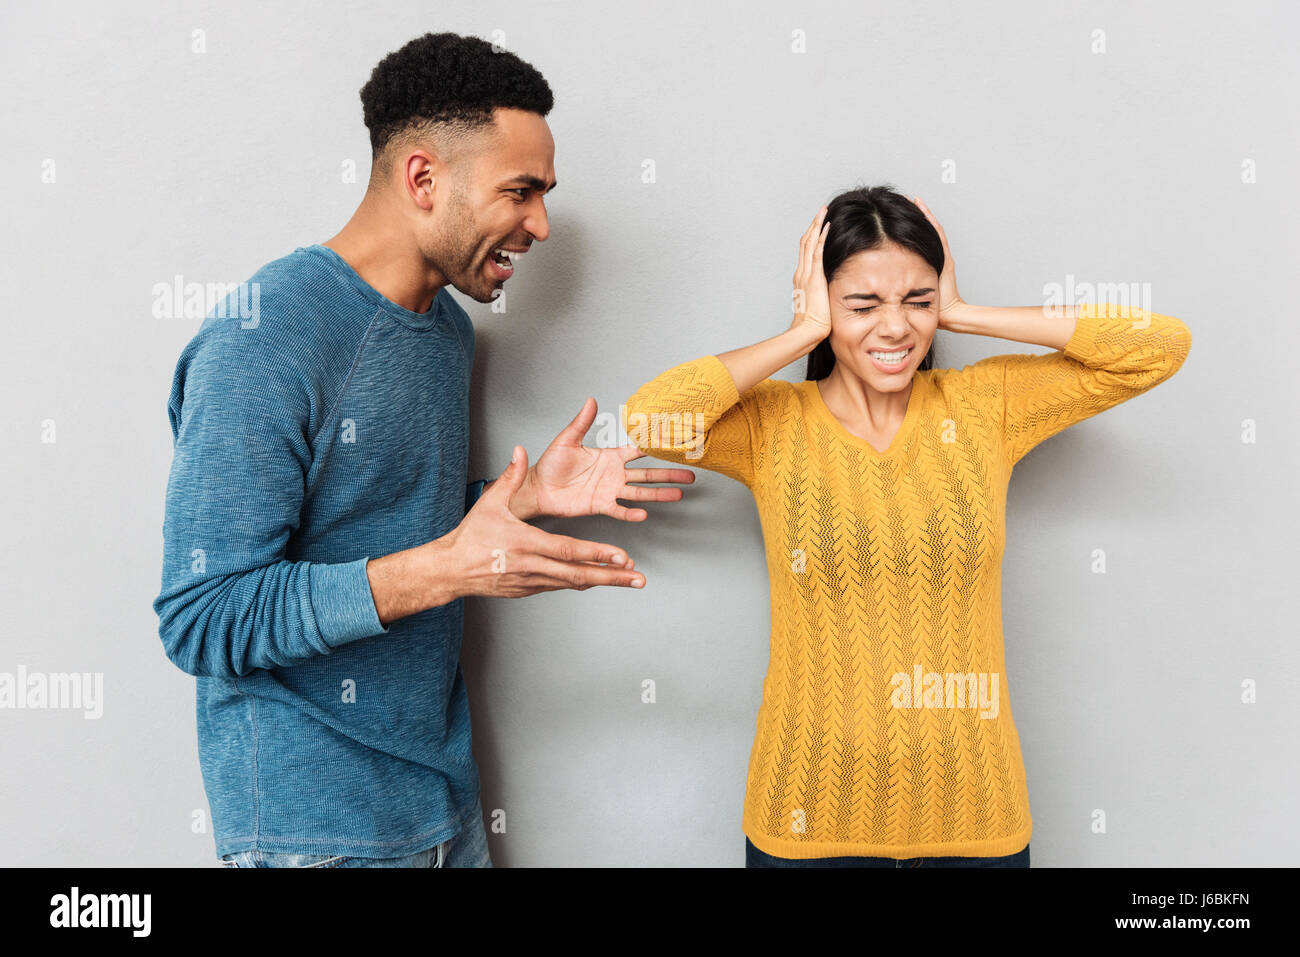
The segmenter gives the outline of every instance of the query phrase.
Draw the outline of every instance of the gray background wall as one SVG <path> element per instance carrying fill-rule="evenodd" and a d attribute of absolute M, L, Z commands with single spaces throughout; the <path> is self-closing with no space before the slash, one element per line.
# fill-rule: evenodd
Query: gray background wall
<path fill-rule="evenodd" d="M 886 181 L 926 199 L 948 231 L 964 299 L 992 305 L 1040 303 L 1045 284 L 1079 280 L 1151 284 L 1151 309 L 1183 318 L 1195 335 L 1191 358 L 1168 384 L 1049 440 L 1017 467 L 1009 495 L 1003 607 L 1010 687 L 1029 776 L 1035 865 L 1288 865 L 1295 860 L 1296 518 L 1295 288 L 1297 8 L 1289 3 L 660 3 L 630 8 L 594 3 L 21 3 L 0 10 L 2 274 L 8 304 L 0 392 L 5 550 L 0 558 L 0 670 L 102 672 L 105 710 L 97 721 L 69 711 L 0 710 L 0 864 L 215 865 L 195 745 L 193 682 L 164 658 L 151 603 L 159 588 L 163 497 L 172 450 L 165 406 L 174 362 L 200 321 L 152 316 L 155 282 L 240 282 L 266 261 L 334 234 L 361 198 L 369 163 L 357 92 L 378 59 L 418 34 L 447 29 L 495 40 L 539 67 L 554 89 L 557 188 L 548 200 L 552 229 L 509 284 L 505 316 L 459 295 L 477 325 L 472 473 L 497 476 L 517 441 L 535 458 L 592 394 L 606 414 L 665 367 L 763 339 L 786 328 L 797 240 L 819 205 L 844 188 Z M 741 865 L 743 781 L 767 662 L 768 594 L 757 513 L 746 488 L 702 469 L 682 504 L 654 506 L 648 522 L 548 521 L 542 526 L 624 545 L 648 576 L 648 587 L 469 602 L 465 655 L 487 811 L 506 809 L 508 833 L 490 838 L 497 865 Z M 1044 351 L 1008 341 L 939 333 L 940 363 L 956 367 L 993 353 Z M 642 679 L 657 681 L 657 704 L 640 703 Z M 1106 549 L 1108 574 L 1089 570 L 1096 548 Z M 791 53 L 792 31 L 805 30 L 807 53 Z M 1258 703 L 1241 702 L 1245 680 L 1258 682 Z M 1107 833 L 1092 833 L 1093 809 L 1106 811 Z M 643 160 L 656 162 L 657 182 L 641 182 Z M 1243 421 L 1257 423 L 1258 442 L 1242 442 Z M 57 441 L 41 442 L 43 421 L 55 420 Z"/>

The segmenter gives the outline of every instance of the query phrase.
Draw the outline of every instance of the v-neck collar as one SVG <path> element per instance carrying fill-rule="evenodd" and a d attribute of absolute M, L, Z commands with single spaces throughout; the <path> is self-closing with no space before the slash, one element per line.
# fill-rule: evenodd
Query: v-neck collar
<path fill-rule="evenodd" d="M 876 458 L 884 459 L 896 457 L 907 444 L 911 434 L 915 429 L 929 384 L 929 378 L 922 370 L 914 373 L 907 408 L 904 419 L 887 448 L 883 451 L 877 449 L 865 439 L 849 431 L 827 406 L 818 386 L 818 380 L 803 380 L 800 384 L 807 396 L 809 405 L 838 438 L 869 453 Z"/>

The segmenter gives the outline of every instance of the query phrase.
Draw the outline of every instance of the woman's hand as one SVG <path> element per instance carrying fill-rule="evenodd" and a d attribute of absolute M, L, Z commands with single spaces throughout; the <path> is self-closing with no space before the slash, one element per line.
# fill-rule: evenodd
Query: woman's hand
<path fill-rule="evenodd" d="M 953 258 L 943 229 L 928 207 L 917 197 L 913 197 L 913 201 L 922 211 L 933 226 L 941 239 L 944 255 L 944 267 L 939 279 L 939 328 L 948 329 L 947 321 L 964 303 L 957 291 Z"/>
<path fill-rule="evenodd" d="M 823 266 L 823 248 L 829 224 L 824 222 L 828 207 L 823 205 L 801 239 L 799 257 L 793 280 L 792 306 L 795 314 L 791 326 L 783 332 L 757 343 L 722 353 L 717 356 L 729 373 L 738 393 L 743 394 L 797 359 L 809 355 L 831 332 L 828 288 Z"/>
<path fill-rule="evenodd" d="M 791 328 L 801 328 L 818 332 L 818 341 L 827 337 L 831 330 L 828 286 L 823 268 L 823 250 L 830 223 L 823 224 L 827 208 L 823 206 L 801 238 L 799 257 L 793 280 L 792 302 L 795 315 Z"/>

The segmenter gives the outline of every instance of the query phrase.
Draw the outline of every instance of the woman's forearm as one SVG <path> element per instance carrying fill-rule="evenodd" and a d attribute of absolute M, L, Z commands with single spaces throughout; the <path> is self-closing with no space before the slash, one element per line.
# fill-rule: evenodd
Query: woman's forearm
<path fill-rule="evenodd" d="M 1074 306 L 1055 306 L 1050 308 L 1041 306 L 1003 307 L 973 305 L 963 302 L 956 305 L 944 319 L 942 327 L 954 332 L 989 336 L 1058 349 L 1064 349 L 1074 333 L 1078 312 Z"/>
<path fill-rule="evenodd" d="M 749 346 L 719 354 L 718 358 L 728 370 L 735 384 L 738 393 L 743 393 L 814 349 L 824 336 L 814 328 L 796 325 L 780 334 Z"/>

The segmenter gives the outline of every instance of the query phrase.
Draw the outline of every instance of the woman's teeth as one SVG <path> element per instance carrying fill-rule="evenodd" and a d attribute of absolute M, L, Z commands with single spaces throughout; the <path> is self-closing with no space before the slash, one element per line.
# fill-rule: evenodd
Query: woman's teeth
<path fill-rule="evenodd" d="M 896 364 L 900 362 L 910 353 L 911 348 L 896 352 L 869 352 L 871 356 L 886 365 Z"/>

